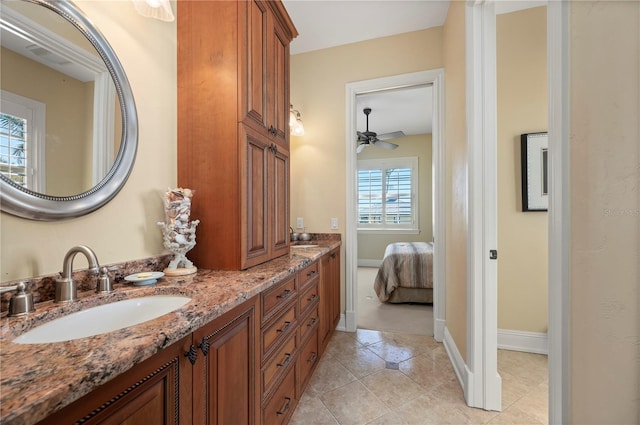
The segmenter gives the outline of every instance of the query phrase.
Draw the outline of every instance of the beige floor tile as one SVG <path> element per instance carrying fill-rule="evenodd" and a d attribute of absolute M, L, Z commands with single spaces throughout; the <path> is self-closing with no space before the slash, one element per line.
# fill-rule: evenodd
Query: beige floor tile
<path fill-rule="evenodd" d="M 354 352 L 351 351 L 342 353 L 336 353 L 334 357 L 344 366 L 357 378 L 359 379 L 385 369 L 385 361 L 380 357 L 371 351 L 364 347 L 360 347 Z"/>
<path fill-rule="evenodd" d="M 366 347 L 386 361 L 398 363 L 409 359 L 421 353 L 418 350 L 395 337 L 383 334 L 383 340 L 380 342 L 368 345 Z"/>
<path fill-rule="evenodd" d="M 387 406 L 393 409 L 402 405 L 424 393 L 424 389 L 401 372 L 397 370 L 392 370 L 386 369 L 379 372 L 361 379 L 362 383 L 381 400 L 385 402 Z"/>
<path fill-rule="evenodd" d="M 382 336 L 383 332 L 374 330 L 361 329 L 357 329 L 355 337 L 361 344 L 366 345 L 382 341 Z"/>
<path fill-rule="evenodd" d="M 538 425 L 543 424 L 532 416 L 523 411 L 515 405 L 512 405 L 497 415 L 488 423 L 492 425 Z"/>
<path fill-rule="evenodd" d="M 312 376 L 304 393 L 313 397 L 317 397 L 326 392 L 342 386 L 358 379 L 336 359 L 332 356 L 323 357 Z"/>
<path fill-rule="evenodd" d="M 434 361 L 430 355 L 420 355 L 399 363 L 399 370 L 410 378 L 415 382 L 421 385 L 426 389 L 431 390 L 446 382 L 455 380 L 455 374 L 451 365 L 442 361 Z"/>
<path fill-rule="evenodd" d="M 304 395 L 298 404 L 294 413 L 289 423 L 291 425 L 337 425 L 339 424 L 319 398 Z"/>
<path fill-rule="evenodd" d="M 320 399 L 340 424 L 345 425 L 351 424 L 356 425 L 365 424 L 389 412 L 389 410 L 384 403 L 380 400 L 360 382 L 356 381 L 336 389 L 323 394 Z"/>
<path fill-rule="evenodd" d="M 493 412 L 467 407 L 462 390 L 443 345 L 434 341 L 432 337 L 365 330 L 359 330 L 355 333 L 336 332 L 318 366 L 292 419 L 292 424 L 346 424 L 399 425 L 422 424 L 546 424 L 548 419 L 548 397 L 547 356 L 503 350 L 498 351 L 498 367 L 503 383 L 503 412 Z M 385 360 L 397 363 L 399 370 L 385 369 Z"/>

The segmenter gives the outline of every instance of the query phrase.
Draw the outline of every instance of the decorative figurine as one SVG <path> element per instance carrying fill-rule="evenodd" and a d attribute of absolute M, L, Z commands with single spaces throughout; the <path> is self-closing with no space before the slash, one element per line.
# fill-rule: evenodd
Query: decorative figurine
<path fill-rule="evenodd" d="M 197 269 L 190 260 L 187 259 L 186 253 L 192 249 L 196 244 L 195 230 L 200 221 L 196 220 L 189 222 L 191 202 L 191 199 L 195 191 L 185 188 L 177 188 L 167 191 L 165 197 L 165 222 L 158 222 L 157 224 L 162 227 L 164 247 L 173 253 L 174 257 L 164 271 L 165 275 L 170 276 L 174 276 L 185 275 L 195 273 Z"/>

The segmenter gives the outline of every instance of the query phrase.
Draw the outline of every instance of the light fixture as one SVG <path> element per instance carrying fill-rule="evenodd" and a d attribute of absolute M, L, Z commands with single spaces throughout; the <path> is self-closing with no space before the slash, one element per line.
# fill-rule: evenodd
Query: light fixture
<path fill-rule="evenodd" d="M 298 110 L 294 110 L 292 105 L 290 105 L 290 118 L 289 123 L 290 129 L 290 133 L 295 136 L 304 136 L 304 127 L 301 120 L 301 115 Z"/>
<path fill-rule="evenodd" d="M 143 16 L 157 19 L 162 21 L 171 22 L 175 20 L 169 0 L 132 0 L 135 8 L 138 13 Z"/>

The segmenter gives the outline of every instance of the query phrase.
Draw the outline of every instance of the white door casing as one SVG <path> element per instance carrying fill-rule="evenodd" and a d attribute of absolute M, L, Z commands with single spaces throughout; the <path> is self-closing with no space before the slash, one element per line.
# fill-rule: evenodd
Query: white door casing
<path fill-rule="evenodd" d="M 350 83 L 346 84 L 346 186 L 346 197 L 345 262 L 346 293 L 345 306 L 345 330 L 354 332 L 357 326 L 356 315 L 357 293 L 357 219 L 356 206 L 357 160 L 355 139 L 356 129 L 356 95 L 391 88 L 398 88 L 432 84 L 433 102 L 432 155 L 433 159 L 433 217 L 434 253 L 434 336 L 437 341 L 442 341 L 444 337 L 445 319 L 445 197 L 444 189 L 445 179 L 444 119 L 444 69 L 424 71 Z"/>

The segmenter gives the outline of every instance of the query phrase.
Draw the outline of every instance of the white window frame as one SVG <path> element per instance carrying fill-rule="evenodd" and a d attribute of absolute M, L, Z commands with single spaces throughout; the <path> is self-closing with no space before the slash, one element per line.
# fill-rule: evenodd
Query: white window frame
<path fill-rule="evenodd" d="M 418 195 L 419 191 L 418 184 L 419 180 L 418 176 L 419 172 L 418 161 L 418 157 L 400 157 L 396 158 L 366 159 L 357 161 L 357 171 L 366 170 L 383 170 L 383 177 L 385 169 L 400 168 L 411 168 L 411 224 L 387 224 L 383 218 L 382 223 L 368 224 L 359 223 L 359 217 L 357 221 L 357 230 L 359 233 L 392 234 L 419 234 L 419 200 Z M 356 176 L 356 187 L 358 183 L 358 176 Z"/>
<path fill-rule="evenodd" d="M 25 149 L 27 153 L 25 160 L 25 171 L 27 175 L 27 189 L 41 193 L 46 193 L 46 156 L 45 152 L 46 118 L 46 104 L 3 90 L 2 89 L 0 112 L 24 119 L 27 123 L 27 136 Z"/>

